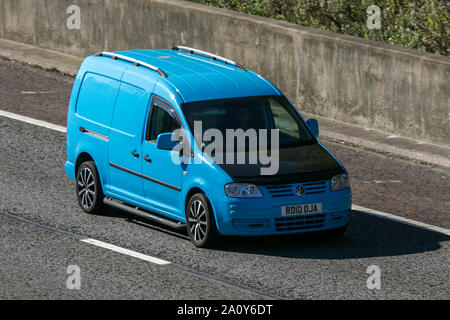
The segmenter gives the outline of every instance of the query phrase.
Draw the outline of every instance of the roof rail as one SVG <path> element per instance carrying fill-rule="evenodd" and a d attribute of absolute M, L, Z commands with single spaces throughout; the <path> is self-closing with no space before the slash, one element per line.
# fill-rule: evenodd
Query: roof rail
<path fill-rule="evenodd" d="M 247 71 L 247 69 L 238 63 L 220 56 L 215 55 L 211 53 L 188 47 L 182 46 L 175 46 L 171 49 L 181 51 L 188 52 L 192 54 L 196 54 L 210 58 L 213 60 L 215 60 L 223 62 L 226 64 L 230 64 L 244 71 Z"/>
<path fill-rule="evenodd" d="M 161 77 L 166 78 L 168 77 L 166 73 L 164 71 L 157 67 L 139 60 L 129 57 L 111 52 L 100 52 L 95 54 L 95 56 L 108 56 L 112 58 L 113 60 L 117 60 L 118 59 L 126 61 L 131 62 L 136 66 L 143 66 L 148 68 L 154 71 L 158 72 L 158 73 Z"/>

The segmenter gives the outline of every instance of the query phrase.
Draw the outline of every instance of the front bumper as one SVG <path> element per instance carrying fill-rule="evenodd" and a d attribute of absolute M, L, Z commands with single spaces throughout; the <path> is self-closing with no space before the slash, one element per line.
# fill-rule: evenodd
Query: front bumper
<path fill-rule="evenodd" d="M 75 181 L 75 166 L 72 162 L 68 161 L 66 161 L 65 166 L 65 170 L 66 174 L 71 180 Z"/>
<path fill-rule="evenodd" d="M 220 234 L 225 235 L 233 235 L 252 236 L 286 234 L 298 233 L 327 230 L 342 227 L 348 224 L 350 218 L 351 206 L 351 190 L 349 188 L 339 191 L 329 191 L 316 195 L 305 196 L 301 198 L 297 196 L 291 196 L 283 198 L 274 198 L 264 192 L 264 198 L 248 199 L 235 199 L 227 197 L 215 196 L 211 197 L 211 202 L 215 214 L 217 227 Z M 318 202 L 322 203 L 322 213 L 306 214 L 286 217 L 281 215 L 281 206 L 312 203 Z"/>

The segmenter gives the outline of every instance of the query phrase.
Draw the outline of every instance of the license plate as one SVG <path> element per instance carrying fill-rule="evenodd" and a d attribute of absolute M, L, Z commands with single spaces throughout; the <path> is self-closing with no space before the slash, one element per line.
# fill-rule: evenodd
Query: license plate
<path fill-rule="evenodd" d="M 292 216 L 304 214 L 319 213 L 323 212 L 322 211 L 322 203 L 312 203 L 308 204 L 302 204 L 294 205 L 282 206 L 281 209 L 281 215 L 284 216 Z"/>

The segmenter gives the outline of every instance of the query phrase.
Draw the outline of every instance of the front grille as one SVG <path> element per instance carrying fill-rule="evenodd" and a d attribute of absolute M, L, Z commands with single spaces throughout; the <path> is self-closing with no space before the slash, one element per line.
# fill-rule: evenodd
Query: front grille
<path fill-rule="evenodd" d="M 305 191 L 305 195 L 319 194 L 320 193 L 326 192 L 327 188 L 327 181 L 320 181 L 318 182 L 311 182 L 295 184 L 271 185 L 265 187 L 271 196 L 275 198 L 279 197 L 283 197 L 294 196 L 295 194 L 294 190 L 297 185 L 302 185 Z"/>
<path fill-rule="evenodd" d="M 315 229 L 324 227 L 326 216 L 326 214 L 317 214 L 315 215 L 304 215 L 300 216 L 290 217 L 275 218 L 275 225 L 276 231 L 291 231 L 298 230 Z"/>
<path fill-rule="evenodd" d="M 317 182 L 303 183 L 302 185 L 304 186 L 306 195 L 311 194 L 316 194 L 325 192 L 327 188 L 327 181 L 320 181 L 322 182 Z"/>
<path fill-rule="evenodd" d="M 279 185 L 267 186 L 265 187 L 272 196 L 273 197 L 280 197 L 293 196 L 294 194 L 293 190 L 292 185 L 288 184 L 289 185 Z"/>

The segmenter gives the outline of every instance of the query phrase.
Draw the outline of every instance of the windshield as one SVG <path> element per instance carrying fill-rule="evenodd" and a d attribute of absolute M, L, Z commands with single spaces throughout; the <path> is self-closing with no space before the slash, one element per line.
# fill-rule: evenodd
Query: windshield
<path fill-rule="evenodd" d="M 201 101 L 182 104 L 182 108 L 192 133 L 194 130 L 194 122 L 200 121 L 202 126 L 202 134 L 209 129 L 219 129 L 224 136 L 227 129 L 231 129 L 235 130 L 240 129 L 246 131 L 250 129 L 255 129 L 257 134 L 263 129 L 269 130 L 274 129 L 279 129 L 279 147 L 282 148 L 292 147 L 315 143 L 315 139 L 307 128 L 305 123 L 302 119 L 289 103 L 285 97 L 281 96 L 263 96 L 259 97 L 251 97 L 217 100 Z"/>

